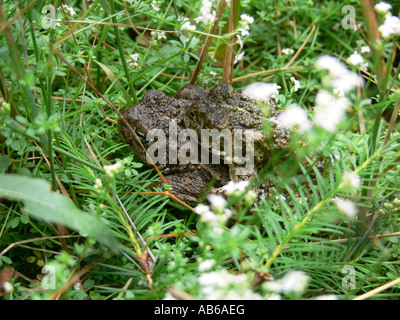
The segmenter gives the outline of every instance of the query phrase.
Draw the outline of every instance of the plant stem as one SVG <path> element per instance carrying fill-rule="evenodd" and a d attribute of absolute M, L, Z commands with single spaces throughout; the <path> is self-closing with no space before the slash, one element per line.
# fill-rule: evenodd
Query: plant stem
<path fill-rule="evenodd" d="M 235 34 L 233 34 L 228 40 L 226 48 L 226 53 L 224 62 L 223 83 L 232 83 L 233 73 L 234 51 L 233 45 L 235 41 Z M 233 31 L 237 29 L 239 18 L 240 4 L 240 0 L 232 0 L 231 3 L 230 15 L 228 33 L 232 33 Z"/>
<path fill-rule="evenodd" d="M 220 0 L 218 6 L 215 19 L 209 31 L 210 35 L 208 35 L 207 36 L 203 47 L 201 52 L 200 57 L 197 63 L 191 79 L 190 84 L 195 85 L 199 72 L 200 74 L 201 67 L 207 55 L 209 47 L 211 43 L 211 34 L 215 33 L 224 10 L 226 5 L 226 1 L 224 0 Z"/>
<path fill-rule="evenodd" d="M 129 80 L 131 79 L 127 64 L 122 46 L 121 40 L 120 37 L 120 33 L 117 25 L 115 25 L 117 22 L 115 14 L 115 7 L 114 1 L 110 1 L 112 13 L 115 15 L 112 16 L 112 20 L 114 23 L 114 31 L 121 60 L 125 75 L 128 81 L 128 85 L 131 93 L 133 96 L 134 104 L 138 104 L 138 100 L 137 97 L 136 92 L 133 86 L 133 82 Z"/>

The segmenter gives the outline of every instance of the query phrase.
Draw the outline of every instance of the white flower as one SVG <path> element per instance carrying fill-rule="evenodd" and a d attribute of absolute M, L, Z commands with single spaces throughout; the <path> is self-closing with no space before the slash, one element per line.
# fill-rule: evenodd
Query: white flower
<path fill-rule="evenodd" d="M 224 210 L 227 203 L 227 202 L 222 196 L 213 194 L 209 194 L 207 197 L 207 198 L 209 201 L 214 212 L 218 213 L 223 211 Z"/>
<path fill-rule="evenodd" d="M 69 5 L 63 4 L 62 3 L 62 7 L 67 10 L 69 11 L 70 16 L 74 16 L 76 14 L 75 10 L 71 7 L 67 6 Z"/>
<path fill-rule="evenodd" d="M 215 265 L 216 261 L 213 259 L 208 259 L 203 261 L 199 264 L 198 269 L 201 273 L 202 272 L 206 271 L 210 269 Z"/>
<path fill-rule="evenodd" d="M 287 54 L 285 55 L 290 55 L 294 53 L 294 50 L 290 48 L 284 48 L 286 49 L 282 49 L 282 53 Z"/>
<path fill-rule="evenodd" d="M 5 281 L 2 286 L 3 290 L 7 293 L 11 293 L 14 289 L 13 285 L 9 282 L 7 281 Z"/>
<path fill-rule="evenodd" d="M 209 206 L 202 204 L 198 204 L 194 209 L 194 210 L 197 214 L 201 216 L 202 220 L 209 222 L 213 222 L 217 221 L 217 217 L 213 211 L 211 210 Z"/>
<path fill-rule="evenodd" d="M 237 182 L 231 181 L 226 185 L 222 187 L 222 191 L 223 190 L 229 195 L 231 195 L 237 192 L 241 193 L 242 192 L 249 186 L 250 182 L 245 180 Z"/>
<path fill-rule="evenodd" d="M 361 53 L 370 53 L 370 47 L 368 46 L 361 46 Z"/>
<path fill-rule="evenodd" d="M 199 279 L 199 283 L 203 286 L 213 286 L 224 287 L 231 283 L 236 283 L 236 284 L 245 282 L 247 277 L 243 274 L 235 275 L 229 273 L 225 270 L 220 270 L 222 271 L 216 271 L 202 274 Z"/>
<path fill-rule="evenodd" d="M 290 79 L 294 86 L 294 91 L 297 92 L 300 87 L 301 87 L 300 82 L 293 77 L 290 78 Z"/>
<path fill-rule="evenodd" d="M 250 29 L 249 25 L 253 23 L 254 22 L 254 18 L 246 14 L 243 14 L 239 17 L 241 17 L 240 26 L 238 29 L 238 30 L 241 34 L 243 36 L 249 35 L 249 31 Z"/>
<path fill-rule="evenodd" d="M 298 126 L 300 131 L 304 132 L 309 130 L 312 128 L 312 124 L 308 117 L 307 113 L 304 109 L 297 105 L 291 105 L 277 117 L 278 122 L 279 122 L 290 128 L 292 128 Z"/>
<path fill-rule="evenodd" d="M 385 2 L 378 2 L 374 7 L 376 11 L 384 15 L 386 15 L 392 8 L 393 7 L 389 4 Z"/>
<path fill-rule="evenodd" d="M 360 87 L 364 84 L 362 77 L 355 73 L 350 70 L 336 58 L 331 56 L 324 55 L 319 57 L 316 63 L 316 66 L 321 69 L 325 69 L 329 71 L 329 76 L 323 79 L 326 85 L 328 85 L 333 89 L 337 89 L 342 91 L 346 93 L 354 89 L 354 87 Z"/>
<path fill-rule="evenodd" d="M 348 189 L 350 191 L 355 191 L 359 188 L 361 184 L 361 180 L 359 176 L 354 172 L 345 172 L 342 177 L 342 181 L 340 185 L 340 188 Z"/>
<path fill-rule="evenodd" d="M 128 59 L 128 64 L 133 68 L 137 66 L 138 66 L 139 53 L 138 55 L 138 53 L 134 53 L 130 55 Z"/>
<path fill-rule="evenodd" d="M 337 77 L 341 76 L 348 71 L 344 64 L 343 64 L 336 58 L 332 56 L 327 55 L 323 55 L 319 57 L 318 58 L 316 62 L 316 66 L 321 69 L 325 69 L 329 71 L 329 72 L 333 77 Z"/>
<path fill-rule="evenodd" d="M 351 201 L 337 198 L 335 198 L 332 200 L 336 202 L 335 203 L 339 211 L 350 218 L 355 218 L 357 214 L 357 208 L 355 204 Z"/>
<path fill-rule="evenodd" d="M 195 19 L 197 23 L 202 22 L 205 24 L 207 24 L 214 20 L 215 15 L 215 11 L 213 12 L 211 12 L 212 6 L 212 1 L 206 0 L 202 0 L 202 5 L 200 9 L 200 13 L 201 15 L 197 18 Z"/>
<path fill-rule="evenodd" d="M 274 83 L 255 82 L 244 89 L 243 92 L 244 95 L 251 99 L 258 100 L 267 100 L 273 96 L 275 96 L 279 94 L 278 89 L 282 88 L 281 87 Z"/>
<path fill-rule="evenodd" d="M 349 70 L 341 76 L 333 79 L 330 82 L 330 86 L 334 89 L 340 90 L 346 93 L 350 92 L 352 90 L 356 87 L 362 87 L 364 82 L 363 78 L 357 74 Z"/>
<path fill-rule="evenodd" d="M 360 54 L 356 51 L 347 59 L 348 63 L 349 63 L 355 66 L 360 66 L 358 67 L 362 70 L 367 70 L 368 66 L 368 62 L 364 63 L 364 59 L 361 54 Z M 367 48 L 369 48 L 368 46 Z"/>
<path fill-rule="evenodd" d="M 198 204 L 194 209 L 195 212 L 199 215 L 200 215 L 202 221 L 210 224 L 212 227 L 217 228 L 226 222 L 232 214 L 232 212 L 228 209 L 224 209 L 223 212 L 219 212 L 217 213 L 212 210 L 209 206 L 202 204 Z"/>
<path fill-rule="evenodd" d="M 400 35 L 400 21 L 398 17 L 396 16 L 386 15 L 384 23 L 378 28 L 383 38 L 387 38 L 391 36 L 392 35 Z"/>
<path fill-rule="evenodd" d="M 235 55 L 234 64 L 236 64 L 243 59 L 245 53 L 243 50 L 239 55 Z"/>
<path fill-rule="evenodd" d="M 230 300 L 259 300 L 263 298 L 258 294 L 253 292 L 250 288 L 250 284 L 248 279 L 245 274 L 236 274 L 236 275 L 228 273 L 226 270 L 221 270 L 207 273 L 203 273 L 200 277 L 198 281 L 202 287 L 201 292 L 205 299 L 210 300 L 219 300 L 223 299 Z"/>
<path fill-rule="evenodd" d="M 246 24 L 252 24 L 254 22 L 254 18 L 253 17 L 248 15 L 244 13 L 245 14 L 241 14 L 240 17 L 243 22 L 244 20 Z"/>
<path fill-rule="evenodd" d="M 151 31 L 151 36 L 156 38 L 157 41 L 164 39 L 168 39 L 167 38 L 164 31 Z"/>
<path fill-rule="evenodd" d="M 150 3 L 150 4 L 154 10 L 158 12 L 160 9 L 158 6 L 157 1 L 152 1 L 152 3 Z"/>
<path fill-rule="evenodd" d="M 344 91 L 337 89 L 333 89 L 333 93 L 335 98 L 341 98 L 345 97 L 345 95 Z"/>
<path fill-rule="evenodd" d="M 116 162 L 116 163 L 112 165 L 108 165 L 104 166 L 104 170 L 105 170 L 107 176 L 111 178 L 115 176 L 120 170 L 122 166 L 121 162 Z"/>
<path fill-rule="evenodd" d="M 241 50 L 243 47 L 244 43 L 240 35 L 238 34 L 235 36 L 237 37 L 240 48 Z"/>
<path fill-rule="evenodd" d="M 321 295 L 314 298 L 314 300 L 336 300 L 338 299 L 337 296 L 330 294 L 328 295 Z"/>
<path fill-rule="evenodd" d="M 286 293 L 300 293 L 305 290 L 310 278 L 307 274 L 302 271 L 288 271 L 282 278 L 278 280 L 273 281 L 265 282 L 263 286 L 269 291 Z"/>
<path fill-rule="evenodd" d="M 226 293 L 225 294 L 224 299 L 227 300 L 262 300 L 262 298 L 259 294 L 254 292 L 250 289 L 246 289 L 244 290 L 230 290 Z"/>
<path fill-rule="evenodd" d="M 190 21 L 188 20 L 187 20 L 183 23 L 182 28 L 182 29 L 191 30 L 195 30 L 196 28 L 196 26 L 195 25 L 191 25 Z"/>
<path fill-rule="evenodd" d="M 348 58 L 348 62 L 353 65 L 356 66 L 360 65 L 364 62 L 364 58 L 356 51 Z"/>
<path fill-rule="evenodd" d="M 316 100 L 314 111 L 314 122 L 319 126 L 330 132 L 336 131 L 337 126 L 343 119 L 349 106 L 349 101 L 345 98 L 336 98 L 328 92 L 324 90 L 321 90 L 317 93 Z"/>

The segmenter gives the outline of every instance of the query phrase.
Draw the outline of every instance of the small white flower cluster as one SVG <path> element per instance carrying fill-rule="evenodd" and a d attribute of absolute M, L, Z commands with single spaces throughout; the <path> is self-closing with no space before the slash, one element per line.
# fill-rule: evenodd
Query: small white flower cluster
<path fill-rule="evenodd" d="M 294 92 L 297 92 L 301 86 L 299 81 L 297 80 L 293 77 L 291 77 L 290 80 L 293 85 Z"/>
<path fill-rule="evenodd" d="M 74 8 L 67 6 L 69 5 L 63 4 L 62 3 L 62 8 L 68 11 L 69 11 L 69 15 L 72 16 L 74 16 L 76 13 L 74 9 Z M 61 11 L 61 7 L 60 7 L 57 9 Z"/>
<path fill-rule="evenodd" d="M 254 100 L 265 101 L 272 97 L 276 97 L 279 93 L 278 89 L 282 88 L 281 87 L 274 83 L 270 83 L 256 82 L 248 86 L 243 90 L 243 94 L 249 98 Z"/>
<path fill-rule="evenodd" d="M 251 285 L 248 277 L 244 274 L 231 274 L 225 270 L 202 273 L 199 279 L 199 284 L 202 286 L 201 291 L 202 296 L 207 300 L 261 300 L 262 296 L 254 292 L 250 289 Z"/>
<path fill-rule="evenodd" d="M 331 88 L 335 93 L 336 97 L 332 95 L 326 90 L 322 90 L 316 95 L 315 123 L 326 130 L 332 132 L 336 129 L 337 125 L 342 121 L 346 113 L 346 110 L 350 107 L 350 103 L 344 94 L 350 92 L 356 87 L 361 87 L 363 84 L 363 79 L 357 74 L 346 68 L 347 67 L 334 57 L 328 56 L 323 56 L 318 58 L 316 66 L 321 69 L 329 70 L 329 75 L 323 78 L 323 83 Z"/>
<path fill-rule="evenodd" d="M 348 171 L 343 174 L 341 184 L 339 185 L 339 189 L 345 192 L 356 192 L 361 184 L 361 180 L 357 173 L 353 172 L 348 172 Z M 341 213 L 352 219 L 356 217 L 358 211 L 356 206 L 351 200 L 336 198 L 331 199 L 334 201 L 340 213 Z"/>
<path fill-rule="evenodd" d="M 249 35 L 250 25 L 251 24 L 254 22 L 254 18 L 244 13 L 240 15 L 241 21 L 240 19 L 238 31 L 241 33 L 242 37 L 243 36 Z"/>
<path fill-rule="evenodd" d="M 322 80 L 324 84 L 332 89 L 333 95 L 325 89 L 320 90 L 316 95 L 314 113 L 314 124 L 329 132 L 334 132 L 339 124 L 343 119 L 350 106 L 350 102 L 344 95 L 357 87 L 363 86 L 363 79 L 357 74 L 350 70 L 336 58 L 329 56 L 323 56 L 318 58 L 316 65 L 318 68 L 328 70 L 329 74 Z M 312 123 L 308 116 L 307 112 L 299 106 L 295 105 L 290 105 L 285 111 L 280 114 L 277 118 L 278 123 L 290 128 L 297 127 L 304 132 L 313 128 Z M 353 63 L 358 63 L 357 57 L 353 56 Z M 294 83 L 295 91 L 297 85 L 294 78 L 290 80 Z"/>
<path fill-rule="evenodd" d="M 241 17 L 238 30 L 241 33 L 236 35 L 240 48 L 239 50 L 243 49 L 244 41 L 243 43 L 242 37 L 249 35 L 250 26 L 248 26 L 254 22 L 254 18 L 246 14 L 242 14 L 240 17 Z M 244 58 L 245 52 L 243 51 L 237 55 L 235 55 L 234 64 L 236 64 Z"/>
<path fill-rule="evenodd" d="M 368 46 L 362 46 L 361 49 L 361 53 L 370 53 L 370 47 Z"/>
<path fill-rule="evenodd" d="M 386 15 L 384 23 L 379 27 L 379 30 L 383 38 L 387 38 L 393 35 L 399 36 L 400 34 L 400 19 L 396 16 Z"/>
<path fill-rule="evenodd" d="M 311 121 L 309 119 L 307 114 L 303 108 L 297 105 L 293 104 L 292 104 L 283 112 L 278 116 L 278 122 L 281 123 L 290 128 L 298 127 L 299 131 L 305 132 L 311 129 L 312 127 Z"/>
<path fill-rule="evenodd" d="M 107 176 L 111 178 L 115 176 L 119 172 L 122 167 L 122 166 L 121 162 L 116 162 L 115 164 L 109 165 L 104 166 L 104 170 L 105 170 Z"/>
<path fill-rule="evenodd" d="M 377 12 L 384 15 L 388 14 L 392 8 L 393 7 L 389 4 L 385 2 L 378 2 L 374 7 Z"/>
<path fill-rule="evenodd" d="M 153 45 L 157 45 L 159 41 L 163 40 L 164 38 L 165 40 L 167 39 L 166 35 L 164 31 L 152 31 L 150 32 L 152 39 L 153 37 Z"/>
<path fill-rule="evenodd" d="M 212 11 L 212 8 L 213 2 L 209 0 L 202 0 L 202 5 L 200 9 L 200 11 L 201 15 L 194 20 L 198 23 L 201 22 L 204 24 L 207 24 L 214 20 L 216 11 Z"/>
<path fill-rule="evenodd" d="M 268 291 L 271 291 L 276 293 L 291 294 L 301 294 L 306 288 L 310 279 L 308 275 L 302 271 L 288 271 L 281 279 L 272 281 L 268 281 L 263 284 L 263 288 Z"/>
<path fill-rule="evenodd" d="M 362 55 L 357 52 L 359 51 L 356 51 L 347 59 L 348 63 L 354 66 L 359 66 L 360 69 L 366 71 L 368 68 L 368 62 L 364 63 L 364 59 Z M 364 48 L 364 52 L 366 51 L 365 47 L 362 48 L 362 49 Z M 369 47 L 367 46 L 368 49 L 369 51 Z M 367 52 L 369 52 L 368 50 Z"/>
<path fill-rule="evenodd" d="M 189 19 L 189 18 L 184 17 L 180 17 L 179 19 L 178 17 L 178 21 L 184 21 L 181 27 L 183 29 L 191 31 L 196 30 L 196 25 L 192 25 Z"/>
<path fill-rule="evenodd" d="M 348 99 L 344 97 L 340 98 L 336 98 L 327 91 L 325 90 L 320 90 L 316 96 L 314 112 L 314 123 L 327 131 L 332 132 L 336 130 L 338 124 L 342 121 L 345 116 L 347 110 L 350 106 Z"/>
<path fill-rule="evenodd" d="M 361 184 L 361 180 L 359 176 L 354 172 L 345 172 L 342 177 L 342 181 L 340 185 L 340 189 L 342 189 L 345 191 L 349 192 L 353 192 L 357 191 Z"/>
<path fill-rule="evenodd" d="M 385 2 L 380 2 L 375 5 L 375 10 L 380 14 L 385 17 L 384 23 L 378 28 L 383 38 L 388 38 L 394 35 L 395 36 L 399 36 L 400 34 L 400 21 L 399 17 L 395 16 L 394 17 L 391 13 L 392 6 L 389 4 Z"/>
<path fill-rule="evenodd" d="M 361 87 L 364 83 L 362 78 L 357 74 L 350 70 L 342 63 L 336 58 L 331 56 L 324 55 L 318 58 L 316 65 L 319 69 L 324 69 L 329 71 L 329 75 L 323 79 L 324 83 L 329 86 L 333 89 L 337 89 L 347 93 L 351 91 L 356 87 Z"/>
<path fill-rule="evenodd" d="M 215 194 L 211 194 L 206 198 L 210 201 L 210 206 L 204 204 L 200 204 L 195 207 L 194 210 L 200 217 L 201 221 L 209 224 L 216 233 L 222 233 L 222 227 L 225 223 L 232 215 L 232 211 L 226 207 L 227 202 L 223 197 Z"/>
<path fill-rule="evenodd" d="M 235 55 L 234 62 L 234 64 L 236 64 L 243 59 L 245 52 L 243 51 L 237 55 Z"/>
<path fill-rule="evenodd" d="M 227 194 L 228 195 L 238 195 L 244 192 L 248 186 L 249 186 L 250 182 L 246 180 L 237 182 L 231 181 L 226 185 L 222 187 L 222 191 L 223 189 Z"/>
<path fill-rule="evenodd" d="M 210 270 L 216 263 L 217 262 L 213 259 L 208 259 L 203 261 L 199 264 L 198 269 L 200 272 L 204 272 Z"/>
<path fill-rule="evenodd" d="M 350 200 L 346 199 L 334 198 L 333 200 L 335 203 L 340 213 L 341 213 L 349 217 L 350 218 L 355 218 L 357 215 L 357 208 L 355 204 Z"/>
<path fill-rule="evenodd" d="M 203 222 L 209 223 L 215 232 L 222 233 L 221 225 L 222 227 L 228 219 L 232 216 L 232 212 L 227 206 L 227 200 L 223 197 L 219 195 L 213 194 L 209 194 L 207 198 L 210 204 L 211 205 L 200 204 L 195 207 L 194 210 L 200 217 Z M 229 183 L 221 188 L 229 196 L 237 196 L 243 194 L 246 190 L 250 183 L 249 181 L 242 181 L 236 182 L 230 181 Z"/>
<path fill-rule="evenodd" d="M 134 53 L 130 55 L 127 62 L 128 62 L 129 65 L 133 68 L 134 68 L 139 65 L 138 64 L 139 55 L 138 53 Z"/>
<path fill-rule="evenodd" d="M 284 53 L 286 55 L 290 55 L 294 54 L 294 50 L 290 48 L 284 48 L 286 49 L 282 49 L 282 53 Z"/>
<path fill-rule="evenodd" d="M 158 1 L 154 0 L 150 3 L 150 4 L 154 11 L 155 10 L 156 12 L 160 11 L 159 5 Z"/>

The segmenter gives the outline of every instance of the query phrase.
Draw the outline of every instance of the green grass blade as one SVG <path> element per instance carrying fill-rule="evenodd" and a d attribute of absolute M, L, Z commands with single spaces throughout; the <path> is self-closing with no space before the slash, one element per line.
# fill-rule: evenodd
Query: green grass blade
<path fill-rule="evenodd" d="M 9 174 L 0 174 L 0 196 L 11 200 L 22 201 L 25 205 L 25 209 L 27 214 L 38 219 L 56 223 L 60 223 L 79 232 L 83 235 L 91 237 L 97 240 L 97 241 L 113 250 L 117 250 L 121 246 L 118 241 L 114 238 L 108 227 L 98 219 L 85 213 L 76 207 L 69 199 L 62 195 L 51 191 L 49 183 L 41 179 L 35 179 L 24 176 Z"/>

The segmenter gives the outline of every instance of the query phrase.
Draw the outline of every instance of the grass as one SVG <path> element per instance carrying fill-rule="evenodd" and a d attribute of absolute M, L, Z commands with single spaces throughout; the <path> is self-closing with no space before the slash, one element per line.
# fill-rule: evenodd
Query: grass
<path fill-rule="evenodd" d="M 399 46 L 395 35 L 384 39 L 378 29 L 385 21 L 384 15 L 374 11 L 370 1 L 232 1 L 232 10 L 225 6 L 214 33 L 209 33 L 213 21 L 195 23 L 201 12 L 201 1 L 71 1 L 63 8 L 60 1 L 2 1 L 0 15 L 0 294 L 3 300 L 57 299 L 83 300 L 188 298 L 293 299 L 335 298 L 340 299 L 399 299 L 399 237 L 400 185 L 398 181 L 400 153 L 397 116 L 399 109 Z M 243 89 L 255 82 L 272 82 L 280 86 L 277 102 L 282 112 L 294 103 L 306 110 L 310 119 L 315 119 L 318 92 L 330 91 L 327 72 L 316 67 L 318 56 L 334 56 L 349 70 L 363 77 L 364 85 L 346 93 L 349 104 L 345 118 L 331 131 L 315 126 L 305 135 L 306 145 L 293 144 L 293 151 L 286 160 L 279 155 L 260 172 L 259 178 L 275 182 L 267 197 L 254 207 L 251 192 L 231 195 L 223 211 L 232 213 L 230 219 L 216 226 L 206 221 L 188 205 L 179 201 L 166 189 L 150 195 L 150 183 L 161 179 L 154 167 L 143 165 L 121 138 L 116 125 L 122 110 L 140 102 L 146 91 L 157 88 L 170 95 L 191 82 L 208 89 L 222 82 L 231 82 L 236 89 Z M 356 218 L 348 217 L 338 205 L 337 198 L 351 201 L 358 213 Z M 341 11 L 346 4 L 352 6 L 358 28 L 345 28 L 350 13 Z M 53 22 L 41 11 L 46 4 L 52 6 L 59 25 L 46 29 Z M 362 54 L 366 68 L 352 65 L 347 60 L 356 51 Z M 356 186 L 348 181 L 349 172 L 361 180 Z M 398 16 L 400 6 L 392 0 L 392 15 Z M 231 68 L 234 60 L 230 49 L 243 58 Z M 249 34 L 241 37 L 242 46 L 235 36 L 248 28 Z M 239 16 L 245 13 L 255 19 L 250 24 Z M 321 154 L 323 166 L 318 168 L 315 154 Z M 296 280 L 291 288 L 287 284 L 291 275 Z M 296 92 L 294 80 L 299 81 L 300 87 Z M 370 52 L 361 51 L 369 45 Z"/>

